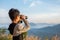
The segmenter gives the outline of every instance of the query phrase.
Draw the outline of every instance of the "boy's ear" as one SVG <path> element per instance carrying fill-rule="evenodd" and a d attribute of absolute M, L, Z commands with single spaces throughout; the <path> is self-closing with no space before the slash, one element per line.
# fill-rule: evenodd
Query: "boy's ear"
<path fill-rule="evenodd" d="M 16 20 L 18 17 L 19 16 L 16 16 Z"/>
<path fill-rule="evenodd" d="M 14 19 L 15 21 L 17 19 L 17 15 Z"/>

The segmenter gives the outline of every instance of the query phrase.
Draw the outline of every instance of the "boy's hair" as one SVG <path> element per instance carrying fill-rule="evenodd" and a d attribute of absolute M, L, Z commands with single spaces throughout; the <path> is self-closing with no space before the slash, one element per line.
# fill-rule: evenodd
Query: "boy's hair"
<path fill-rule="evenodd" d="M 8 13 L 11 20 L 13 21 L 19 14 L 20 13 L 19 10 L 12 8 L 11 8 Z"/>

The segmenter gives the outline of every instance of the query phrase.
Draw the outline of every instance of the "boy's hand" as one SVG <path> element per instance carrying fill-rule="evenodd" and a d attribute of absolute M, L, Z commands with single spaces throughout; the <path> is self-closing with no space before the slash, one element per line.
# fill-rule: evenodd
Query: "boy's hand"
<path fill-rule="evenodd" d="M 24 15 L 20 15 L 20 17 L 23 21 L 25 18 L 25 16 Z"/>

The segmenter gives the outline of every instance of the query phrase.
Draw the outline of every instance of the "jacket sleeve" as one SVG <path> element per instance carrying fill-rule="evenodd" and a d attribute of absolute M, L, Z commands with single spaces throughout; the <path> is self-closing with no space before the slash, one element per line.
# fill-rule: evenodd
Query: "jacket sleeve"
<path fill-rule="evenodd" d="M 22 33 L 26 32 L 31 28 L 29 27 L 24 26 L 26 27 L 24 27 L 21 23 L 17 28 L 18 31 L 17 32 L 21 34 Z"/>

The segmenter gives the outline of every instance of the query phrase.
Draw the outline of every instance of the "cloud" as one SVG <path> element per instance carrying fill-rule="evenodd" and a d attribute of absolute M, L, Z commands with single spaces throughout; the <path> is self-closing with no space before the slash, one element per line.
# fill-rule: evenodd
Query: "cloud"
<path fill-rule="evenodd" d="M 53 4 L 49 5 L 49 3 L 47 8 L 51 11 L 55 12 L 60 13 L 60 5 L 51 5 Z"/>
<path fill-rule="evenodd" d="M 41 4 L 43 3 L 40 1 L 33 1 L 30 5 L 29 7 L 34 7 Z"/>
<path fill-rule="evenodd" d="M 3 9 L 0 9 L 0 17 L 7 17 L 7 10 Z"/>
<path fill-rule="evenodd" d="M 0 8 L 0 23 L 9 23 L 10 21 L 8 14 L 8 10 Z"/>
<path fill-rule="evenodd" d="M 59 19 L 60 21 L 60 13 L 42 13 L 40 14 L 34 14 L 30 15 L 29 19 L 31 22 L 40 23 L 60 23 Z"/>
<path fill-rule="evenodd" d="M 29 14 L 29 20 L 30 22 L 36 22 L 36 23 L 60 23 L 60 5 L 48 4 L 48 3 L 46 3 L 43 5 L 44 9 L 43 8 L 42 9 L 41 8 L 39 13 L 36 13 L 36 10 L 35 13 L 31 13 L 31 14 Z M 31 7 L 35 7 L 35 3 L 33 3 L 33 5 Z M 41 10 L 43 11 L 41 12 Z M 43 10 L 42 10 L 43 9 Z"/>

